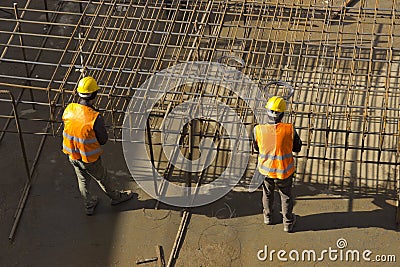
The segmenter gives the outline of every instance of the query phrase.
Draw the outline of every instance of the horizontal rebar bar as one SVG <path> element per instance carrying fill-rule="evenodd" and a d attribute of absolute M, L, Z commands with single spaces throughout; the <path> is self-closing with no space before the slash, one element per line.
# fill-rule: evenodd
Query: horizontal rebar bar
<path fill-rule="evenodd" d="M 54 10 L 48 10 L 36 1 L 27 1 L 25 7 L 18 7 L 20 14 L 18 19 L 12 16 L 13 6 L 0 5 L 5 15 L 0 17 L 0 88 L 16 91 L 30 88 L 35 96 L 34 101 L 24 95 L 17 102 L 21 111 L 34 103 L 40 109 L 47 108 L 47 112 L 40 110 L 31 116 L 21 116 L 21 123 L 51 124 L 50 132 L 24 130 L 23 134 L 61 135 L 61 114 L 66 104 L 77 99 L 75 88 L 82 73 L 96 77 L 101 88 L 96 104 L 104 116 L 115 141 L 122 142 L 122 123 L 125 111 L 132 96 L 150 89 L 140 87 L 148 78 L 163 69 L 192 60 L 217 62 L 220 58 L 232 56 L 243 62 L 241 71 L 261 87 L 271 80 L 284 80 L 295 87 L 294 97 L 290 100 L 286 119 L 294 124 L 304 142 L 304 148 L 298 155 L 298 173 L 304 181 L 320 178 L 328 184 L 343 184 L 345 180 L 355 176 L 360 186 L 367 182 L 375 188 L 391 173 L 399 138 L 397 123 L 400 112 L 400 93 L 397 89 L 400 83 L 400 34 L 398 22 L 400 14 L 396 1 L 360 1 L 344 7 L 344 1 L 288 1 L 273 0 L 267 1 L 211 1 L 191 0 L 184 4 L 179 1 L 98 1 L 66 0 L 62 2 L 47 0 Z M 243 124 L 249 129 L 256 123 L 252 117 L 255 112 L 262 112 L 263 107 L 250 107 L 240 101 L 253 101 L 252 97 L 238 99 L 237 94 L 228 95 L 219 91 L 205 92 L 189 91 L 183 92 L 181 87 L 170 91 L 153 93 L 165 94 L 152 112 L 155 119 L 162 119 L 168 106 L 174 107 L 185 101 L 199 97 L 215 98 L 225 103 L 232 102 L 229 106 L 242 115 Z M 3 110 L 8 100 L 0 98 L 0 123 L 10 118 L 10 110 Z M 326 167 L 317 169 L 312 166 L 324 161 Z M 156 126 L 150 130 L 154 136 L 160 133 Z M 15 132 L 11 126 L 2 132 Z M 388 181 L 394 186 L 395 175 Z M 48 15 L 54 15 L 54 20 L 48 21 Z M 21 55 L 22 49 L 26 55 L 25 60 Z M 26 75 L 26 66 L 32 70 Z M 17 42 L 17 38 L 23 38 L 23 42 Z M 145 100 L 139 96 L 136 101 Z M 220 147 L 221 154 L 226 148 Z M 208 82 L 218 82 L 209 78 Z M 201 137 L 209 137 L 205 132 Z"/>

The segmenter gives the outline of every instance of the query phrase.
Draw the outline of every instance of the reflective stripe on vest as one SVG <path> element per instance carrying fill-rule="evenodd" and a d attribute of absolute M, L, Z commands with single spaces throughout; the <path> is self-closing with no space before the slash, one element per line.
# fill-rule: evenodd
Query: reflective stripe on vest
<path fill-rule="evenodd" d="M 72 136 L 68 134 L 64 131 L 63 130 L 63 135 L 64 137 L 73 141 L 85 144 L 92 144 L 98 142 L 97 139 L 98 138 L 87 139 L 83 139 L 76 137 Z"/>
<path fill-rule="evenodd" d="M 292 156 L 291 152 L 290 154 L 286 154 L 281 156 L 277 155 L 260 154 L 259 153 L 259 157 L 263 158 L 264 159 L 269 159 L 273 160 L 275 159 L 282 160 L 292 157 Z"/>
<path fill-rule="evenodd" d="M 291 176 L 295 170 L 294 161 L 292 153 L 294 132 L 292 124 L 280 123 L 277 124 L 271 124 L 257 125 L 254 130 L 255 139 L 259 148 L 258 165 L 258 169 L 260 173 L 271 178 L 285 179 Z"/>
<path fill-rule="evenodd" d="M 101 152 L 101 148 L 98 148 L 94 150 L 87 152 L 83 151 L 79 149 L 71 149 L 63 144 L 63 149 L 67 151 L 72 154 L 74 153 L 78 153 L 87 157 L 90 156 L 94 155 L 100 152 Z"/>
<path fill-rule="evenodd" d="M 273 168 L 269 168 L 265 166 L 261 165 L 258 165 L 258 168 L 264 170 L 262 171 L 270 172 L 274 172 L 279 174 L 283 174 L 290 171 L 294 166 L 294 163 L 290 163 L 286 169 L 280 170 L 282 169 Z"/>
<path fill-rule="evenodd" d="M 66 108 L 62 117 L 64 122 L 63 141 L 63 152 L 68 155 L 73 160 L 81 160 L 86 163 L 95 162 L 100 156 L 102 152 L 101 146 L 97 140 L 94 130 L 94 124 L 99 112 L 96 111 L 89 107 L 75 103 L 71 103 Z"/>

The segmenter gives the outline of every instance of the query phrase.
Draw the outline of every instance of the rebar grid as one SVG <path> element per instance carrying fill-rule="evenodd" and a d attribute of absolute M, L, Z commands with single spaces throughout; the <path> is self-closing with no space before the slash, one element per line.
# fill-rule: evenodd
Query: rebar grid
<path fill-rule="evenodd" d="M 0 89 L 12 90 L 17 97 L 24 134 L 61 135 L 61 113 L 68 103 L 76 100 L 76 83 L 83 74 L 96 77 L 101 87 L 96 104 L 104 115 L 113 140 L 121 142 L 121 128 L 124 112 L 133 94 L 149 76 L 165 68 L 187 61 L 218 61 L 225 57 L 239 59 L 243 62 L 242 71 L 261 87 L 271 80 L 284 80 L 296 88 L 285 119 L 294 123 L 304 143 L 303 151 L 297 155 L 297 173 L 300 180 L 321 184 L 344 191 L 351 189 L 364 194 L 392 192 L 397 175 L 397 161 L 396 157 L 398 138 L 400 37 L 398 29 L 399 5 L 397 1 L 382 1 L 364 0 L 356 1 L 282 0 L 260 1 L 203 1 L 199 0 L 181 1 L 154 0 L 150 1 L 81 1 L 77 0 L 59 1 L 28 1 L 13 6 L 11 1 L 3 1 L 0 7 Z M 162 118 L 174 105 L 203 94 L 202 90 L 184 90 L 178 88 L 165 96 L 158 106 Z M 240 113 L 250 130 L 255 123 L 250 108 L 239 101 L 229 101 L 238 97 L 216 90 L 211 96 L 222 100 Z M 7 99 L 0 99 L 1 139 L 5 133 L 16 131 L 7 121 L 11 118 Z M 153 137 L 160 122 L 153 118 L 151 126 Z M 34 121 L 36 126 L 29 130 L 23 127 L 27 121 Z M 252 109 L 262 111 L 263 104 Z"/>

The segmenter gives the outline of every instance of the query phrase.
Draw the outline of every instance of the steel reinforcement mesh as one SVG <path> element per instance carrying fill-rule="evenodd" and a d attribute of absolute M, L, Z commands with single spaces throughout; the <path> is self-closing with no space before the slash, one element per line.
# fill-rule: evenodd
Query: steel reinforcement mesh
<path fill-rule="evenodd" d="M 399 26 L 400 4 L 396 1 L 333 1 L 329 0 L 213 1 L 192 0 L 188 1 L 115 1 L 55 1 L 49 0 L 39 1 L 25 0 L 14 4 L 10 1 L 2 1 L 0 5 L 0 89 L 10 90 L 16 97 L 24 135 L 32 134 L 58 136 L 62 134 L 61 113 L 67 104 L 77 100 L 76 83 L 84 75 L 91 75 L 98 80 L 101 88 L 96 104 L 105 117 L 111 139 L 121 141 L 121 131 L 124 112 L 135 91 L 153 74 L 180 63 L 195 61 L 213 61 L 235 66 L 262 88 L 270 81 L 279 80 L 287 82 L 295 88 L 295 94 L 289 101 L 285 120 L 294 124 L 303 141 L 303 150 L 296 155 L 298 181 L 321 184 L 333 190 L 357 192 L 363 194 L 375 193 L 392 194 L 397 176 L 397 156 L 398 144 L 400 36 Z M 157 126 L 173 106 L 204 93 L 204 89 L 189 89 L 177 88 L 163 97 L 150 123 L 153 137 L 157 140 Z M 224 90 L 206 90 L 209 97 L 224 101 L 238 112 L 251 130 L 255 123 L 252 111 L 231 93 Z M 9 99 L 0 95 L 0 127 L 1 139 L 15 131 Z M 215 126 L 209 126 L 206 130 L 198 132 L 198 137 L 215 134 Z M 159 168 L 167 169 L 163 158 L 159 156 Z M 252 177 L 250 170 L 243 179 L 244 183 Z M 254 170 L 254 159 L 248 167 Z M 214 169 L 223 168 L 216 163 Z"/>

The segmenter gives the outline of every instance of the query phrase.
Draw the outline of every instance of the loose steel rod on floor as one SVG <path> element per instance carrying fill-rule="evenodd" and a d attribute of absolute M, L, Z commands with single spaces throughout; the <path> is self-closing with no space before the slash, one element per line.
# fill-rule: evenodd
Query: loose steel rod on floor
<path fill-rule="evenodd" d="M 14 120 L 15 122 L 19 140 L 25 169 L 27 177 L 20 201 L 15 215 L 13 225 L 11 231 L 9 235 L 9 240 L 13 240 L 18 225 L 22 214 L 31 185 L 31 175 L 30 171 L 24 142 L 22 134 L 21 126 L 19 120 L 18 112 L 14 96 L 10 91 L 6 90 L 0 90 L 0 95 L 5 95 L 10 98 L 14 115 Z"/>
<path fill-rule="evenodd" d="M 28 110 L 34 104 L 37 112 L 21 116 L 20 121 L 26 134 L 61 135 L 61 114 L 66 104 L 77 99 L 76 90 L 77 81 L 84 75 L 95 76 L 101 88 L 96 104 L 104 115 L 113 140 L 121 142 L 124 113 L 133 95 L 141 90 L 144 96 L 149 88 L 141 88 L 141 84 L 154 74 L 169 67 L 190 61 L 217 61 L 223 58 L 233 58 L 243 66 L 241 71 L 261 87 L 272 80 L 283 80 L 293 85 L 296 90 L 285 118 L 294 124 L 304 142 L 303 150 L 298 154 L 298 181 L 318 183 L 341 190 L 345 194 L 352 182 L 352 191 L 369 193 L 372 187 L 376 192 L 394 196 L 393 166 L 396 140 L 398 134 L 397 121 L 400 110 L 400 93 L 397 89 L 400 84 L 400 32 L 396 23 L 400 15 L 396 1 L 333 1 L 277 1 L 217 1 L 193 0 L 184 2 L 159 0 L 137 1 L 96 0 L 28 1 L 15 12 L 13 6 L 0 5 L 0 10 L 14 14 L 0 17 L 0 31 L 3 41 L 0 45 L 0 89 L 9 89 L 15 96 L 19 110 Z M 237 95 L 230 95 L 223 91 L 199 92 L 175 88 L 164 95 L 157 104 L 160 115 L 193 97 L 211 97 L 227 103 L 241 115 L 250 130 L 253 111 L 263 112 L 264 106 L 248 107 L 236 101 Z M 5 132 L 16 132 L 7 121 L 14 115 L 8 111 L 8 99 L 0 97 L 0 104 L 7 107 L 0 112 L 0 140 Z M 150 133 L 156 136 L 160 133 L 155 127 L 163 115 L 153 120 Z M 22 93 L 26 88 L 34 93 L 34 99 Z M 155 164 L 162 158 L 153 151 Z M 42 128 L 47 123 L 51 126 L 47 134 Z M 31 129 L 24 127 L 25 123 L 38 126 Z M 227 147 L 219 147 L 221 153 L 225 153 Z M 140 97 L 134 100 L 140 103 L 145 99 Z M 152 140 L 155 147 L 159 145 L 158 140 Z M 209 137 L 207 132 L 200 137 Z"/>

